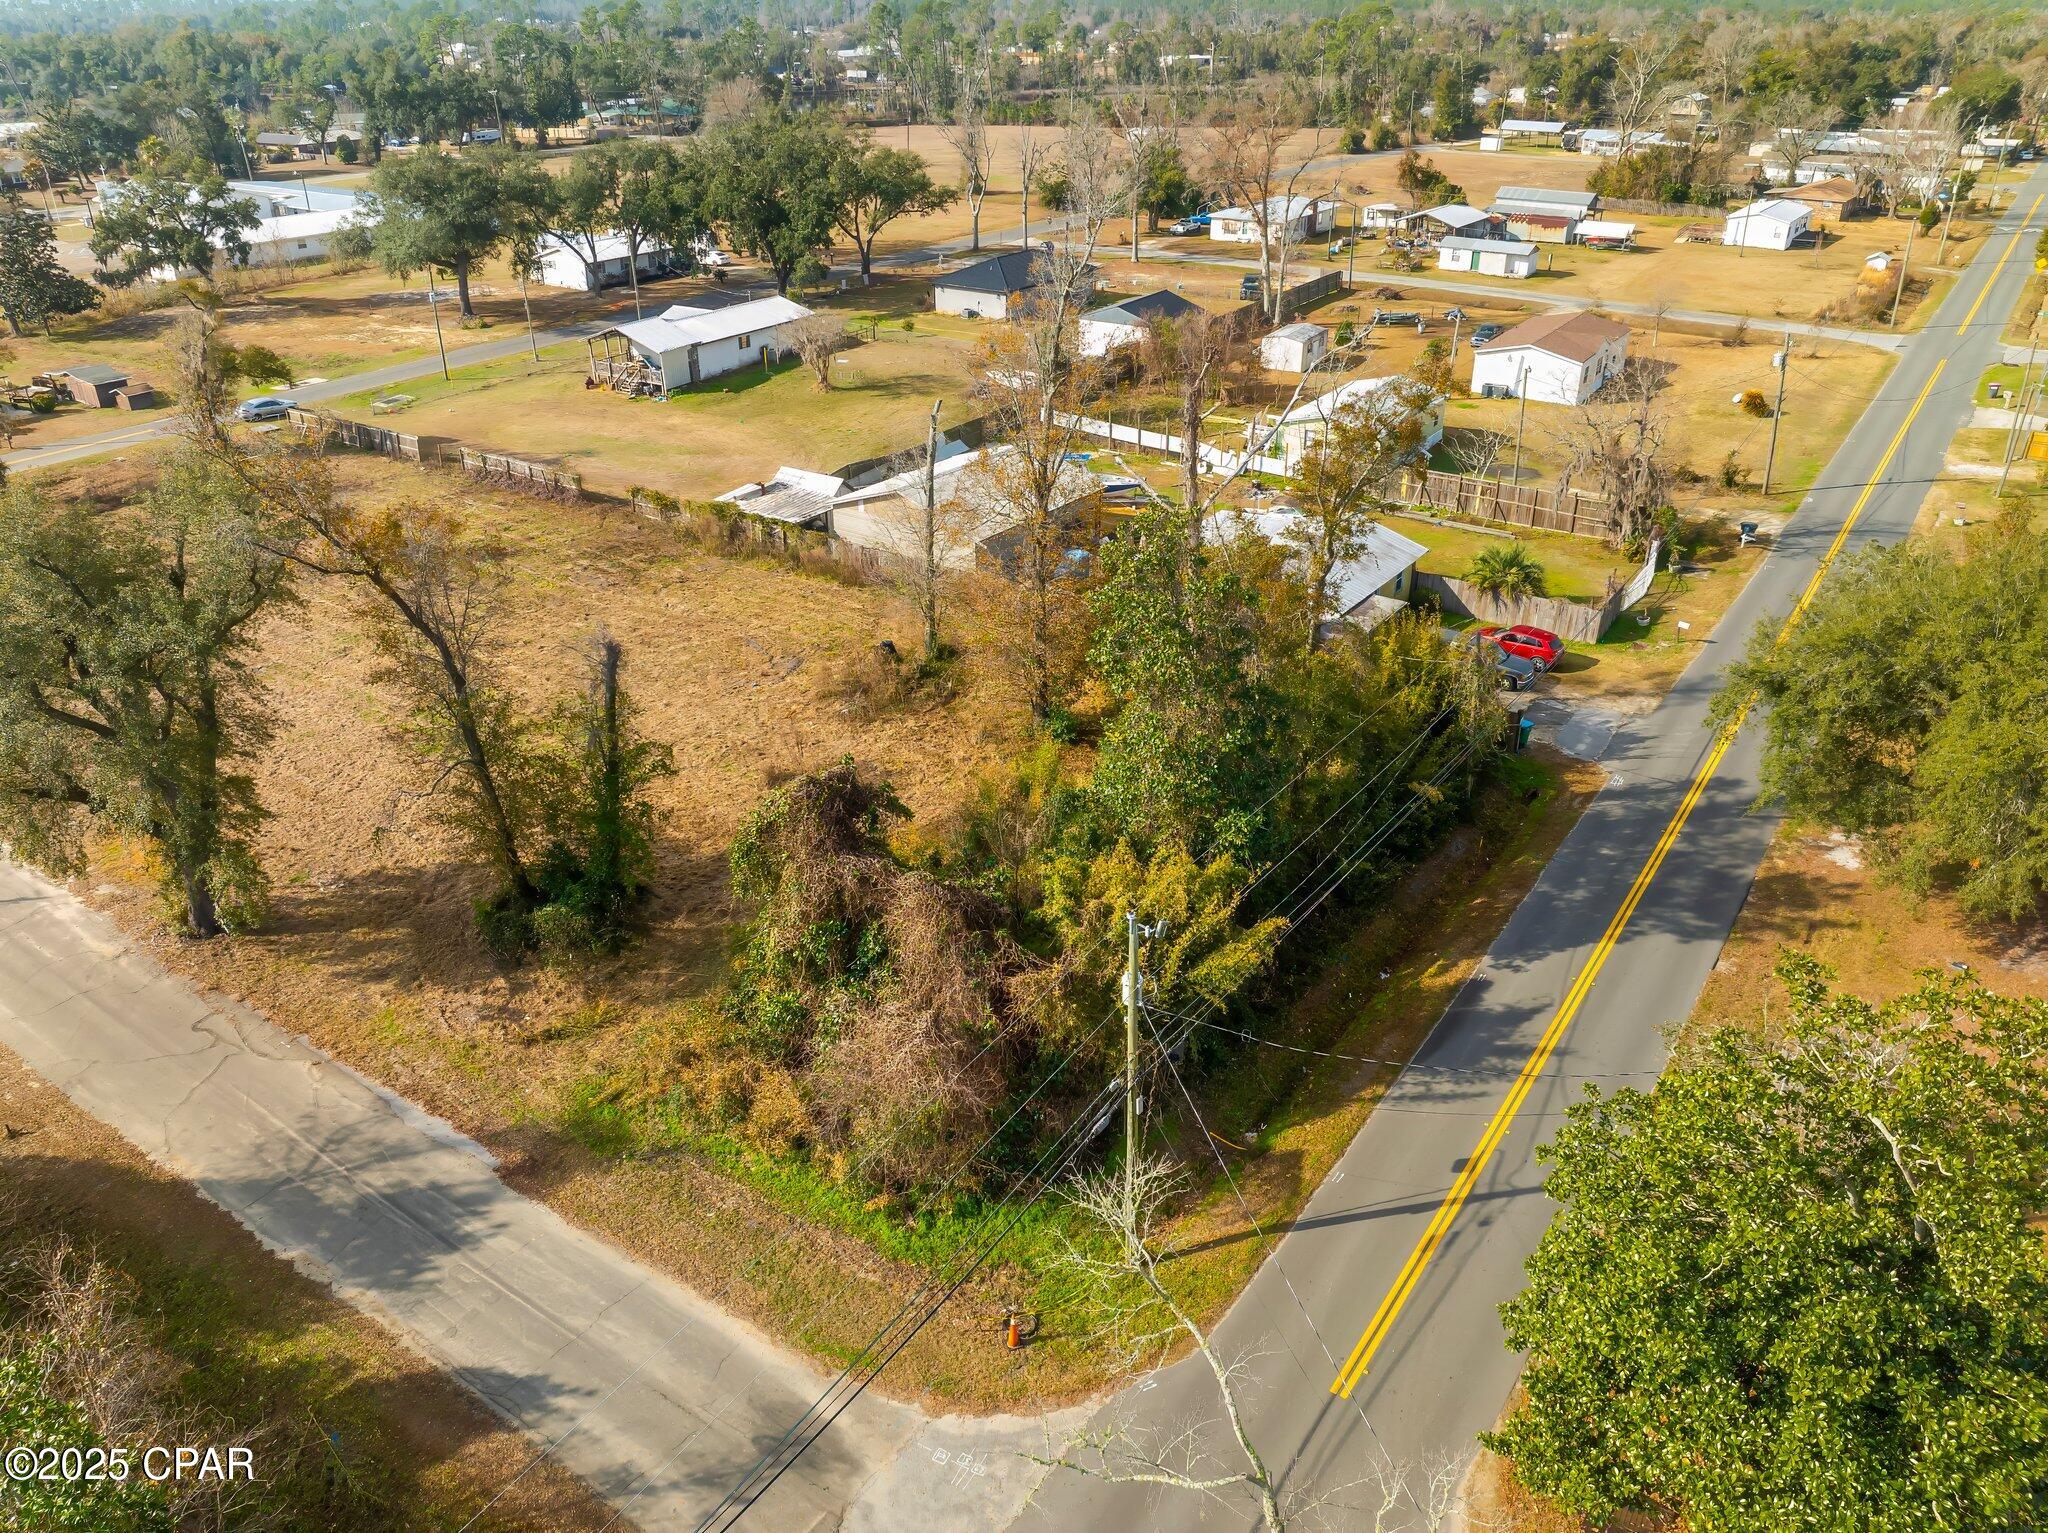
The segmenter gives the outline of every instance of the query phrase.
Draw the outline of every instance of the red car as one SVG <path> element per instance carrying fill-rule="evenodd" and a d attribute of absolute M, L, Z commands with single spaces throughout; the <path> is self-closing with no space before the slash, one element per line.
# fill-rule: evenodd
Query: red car
<path fill-rule="evenodd" d="M 1482 627 L 1479 632 L 1493 639 L 1508 653 L 1527 659 L 1546 672 L 1555 666 L 1565 652 L 1563 642 L 1556 633 L 1530 626 L 1519 625 L 1511 627 Z"/>

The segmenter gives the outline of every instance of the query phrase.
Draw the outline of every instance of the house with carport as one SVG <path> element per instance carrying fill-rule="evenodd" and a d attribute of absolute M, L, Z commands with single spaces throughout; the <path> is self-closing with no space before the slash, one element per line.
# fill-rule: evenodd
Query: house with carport
<path fill-rule="evenodd" d="M 674 304 L 660 315 L 623 323 L 599 333 L 587 343 L 593 381 L 627 393 L 663 394 L 759 364 L 769 365 L 790 351 L 789 328 L 813 312 L 786 297 L 777 295 L 714 308 Z"/>

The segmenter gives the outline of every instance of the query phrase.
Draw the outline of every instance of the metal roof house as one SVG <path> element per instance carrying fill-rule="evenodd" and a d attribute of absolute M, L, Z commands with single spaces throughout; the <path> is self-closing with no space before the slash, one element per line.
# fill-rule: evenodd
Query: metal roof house
<path fill-rule="evenodd" d="M 594 380 L 631 393 L 663 393 L 733 372 L 756 363 L 770 364 L 787 350 L 786 329 L 813 312 L 783 296 L 772 296 L 714 309 L 676 304 L 655 317 L 620 324 L 590 339 L 591 371 Z M 600 358 L 595 349 L 601 342 L 605 352 Z"/>
<path fill-rule="evenodd" d="M 1368 526 L 1355 553 L 1331 565 L 1326 595 L 1336 620 L 1369 629 L 1406 610 L 1415 567 L 1430 552 L 1426 546 L 1378 522 Z M 1236 510 L 1213 513 L 1205 522 L 1205 532 L 1221 540 L 1250 536 L 1286 549 L 1294 542 L 1289 536 L 1304 520 L 1302 511 L 1286 506 L 1256 511 Z"/>
<path fill-rule="evenodd" d="M 105 364 L 84 363 L 53 370 L 48 376 L 62 385 L 65 393 L 76 403 L 95 408 L 112 408 L 116 406 L 118 393 L 127 387 L 129 380 L 127 370 Z"/>
<path fill-rule="evenodd" d="M 1781 198 L 1768 198 L 1753 202 L 1728 214 L 1724 223 L 1722 244 L 1779 251 L 1788 250 L 1809 232 L 1812 224 L 1813 210 L 1804 204 Z"/>
<path fill-rule="evenodd" d="M 1447 236 L 1438 242 L 1438 269 L 1519 279 L 1534 277 L 1541 254 L 1536 244 L 1523 240 Z"/>

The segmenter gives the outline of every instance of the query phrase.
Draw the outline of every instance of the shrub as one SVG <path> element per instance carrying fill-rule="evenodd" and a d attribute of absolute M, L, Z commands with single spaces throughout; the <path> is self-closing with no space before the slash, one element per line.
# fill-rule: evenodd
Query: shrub
<path fill-rule="evenodd" d="M 1757 418 L 1768 418 L 1773 411 L 1769 402 L 1760 390 L 1752 388 L 1745 391 L 1739 396 L 1739 404 L 1745 413 Z"/>
<path fill-rule="evenodd" d="M 1501 599 L 1543 595 L 1546 582 L 1544 568 L 1524 544 L 1511 541 L 1498 547 L 1487 548 L 1475 555 L 1462 578 L 1480 592 Z"/>

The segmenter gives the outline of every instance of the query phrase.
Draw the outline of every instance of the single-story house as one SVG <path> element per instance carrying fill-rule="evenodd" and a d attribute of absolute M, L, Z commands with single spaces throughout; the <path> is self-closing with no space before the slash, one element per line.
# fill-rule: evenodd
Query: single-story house
<path fill-rule="evenodd" d="M 1629 331 L 1623 325 L 1584 311 L 1558 311 L 1533 318 L 1473 348 L 1472 390 L 1483 397 L 1520 398 L 1569 405 L 1581 404 L 1593 397 L 1625 365 Z"/>
<path fill-rule="evenodd" d="M 1212 212 L 1208 236 L 1213 240 L 1237 243 L 1281 242 L 1300 242 L 1327 235 L 1334 226 L 1336 203 L 1333 199 L 1296 196 L 1269 197 L 1263 205 L 1263 221 L 1251 208 L 1233 207 Z"/>
<path fill-rule="evenodd" d="M 1863 211 L 1864 199 L 1862 188 L 1853 177 L 1831 177 L 1790 188 L 1781 194 L 1780 200 L 1798 203 L 1810 208 L 1816 221 L 1832 223 L 1844 221 Z"/>
<path fill-rule="evenodd" d="M 993 569 L 1008 573 L 1023 550 L 1026 518 L 1004 480 L 1004 462 L 1016 449 L 1002 446 L 958 453 L 933 465 L 933 497 L 941 512 L 939 562 L 947 570 Z M 833 497 L 823 526 L 833 537 L 893 560 L 921 563 L 927 470 L 920 463 L 860 488 L 847 487 Z M 1064 524 L 1079 530 L 1099 512 L 1105 485 L 1101 478 L 1076 462 L 1062 466 L 1055 487 L 1053 514 Z"/>
<path fill-rule="evenodd" d="M 1469 237 L 1480 237 L 1499 232 L 1500 225 L 1492 215 L 1462 202 L 1429 208 L 1410 215 L 1406 221 L 1418 233 L 1425 236 L 1463 235 Z"/>
<path fill-rule="evenodd" d="M 1729 213 L 1724 222 L 1722 241 L 1724 245 L 1779 251 L 1788 250 L 1811 231 L 1813 210 L 1800 203 L 1783 198 L 1767 198 L 1755 201 Z"/>
<path fill-rule="evenodd" d="M 227 189 L 236 196 L 252 202 L 259 218 L 267 218 L 293 213 L 324 211 L 349 211 L 359 209 L 363 202 L 363 194 L 355 189 L 318 184 L 308 184 L 298 180 L 270 181 L 231 179 L 226 182 Z"/>
<path fill-rule="evenodd" d="M 1401 375 L 1350 380 L 1315 399 L 1299 404 L 1272 423 L 1272 432 L 1263 451 L 1281 458 L 1290 474 L 1297 469 L 1310 446 L 1320 438 L 1338 412 L 1353 408 L 1373 410 L 1383 398 L 1394 397 L 1381 392 L 1413 381 Z M 1433 398 L 1424 408 L 1418 451 L 1425 456 L 1441 442 L 1444 426 L 1444 400 Z"/>
<path fill-rule="evenodd" d="M 1428 547 L 1379 523 L 1370 524 L 1356 553 L 1332 565 L 1327 590 L 1330 609 L 1337 620 L 1369 629 L 1405 610 L 1412 591 L 1414 569 L 1428 553 Z M 1293 507 L 1276 507 L 1263 510 L 1233 510 L 1214 513 L 1204 522 L 1205 535 L 1220 542 L 1251 535 L 1286 549 L 1304 514 Z"/>
<path fill-rule="evenodd" d="M 1100 358 L 1121 347 L 1142 344 L 1155 324 L 1177 320 L 1201 311 L 1199 306 L 1169 290 L 1162 289 L 1084 313 L 1079 322 L 1079 342 L 1081 355 Z"/>
<path fill-rule="evenodd" d="M 335 237 L 347 228 L 372 226 L 376 219 L 365 210 L 346 209 L 282 213 L 260 219 L 255 227 L 242 232 L 249 248 L 246 265 L 270 266 L 325 259 L 330 254 Z"/>
<path fill-rule="evenodd" d="M 1591 219 L 1585 219 L 1578 224 L 1575 234 L 1577 242 L 1592 248 L 1614 248 L 1627 249 L 1633 246 L 1637 226 L 1633 222 Z"/>
<path fill-rule="evenodd" d="M 1626 136 L 1616 128 L 1584 128 L 1568 136 L 1564 145 L 1583 156 L 1614 157 L 1624 152 L 1624 147 L 1635 152 L 1645 148 L 1670 145 L 1673 141 L 1660 131 L 1638 130 Z"/>
<path fill-rule="evenodd" d="M 601 234 L 587 247 L 551 235 L 542 237 L 536 248 L 536 258 L 528 273 L 528 279 L 543 286 L 593 294 L 607 287 L 630 283 L 629 260 L 642 280 L 665 275 L 673 269 L 673 249 L 656 239 L 643 244 L 636 254 L 631 250 L 628 235 L 613 232 Z"/>
<path fill-rule="evenodd" d="M 283 130 L 257 132 L 254 140 L 256 148 L 267 153 L 286 152 L 296 158 L 307 158 L 318 152 L 319 142 L 309 136 L 296 131 Z"/>
<path fill-rule="evenodd" d="M 935 278 L 933 288 L 935 312 L 973 318 L 1012 318 L 1026 294 L 1042 280 L 1049 257 L 1044 250 L 1006 250 Z"/>
<path fill-rule="evenodd" d="M 1300 321 L 1280 326 L 1262 338 L 1260 344 L 1261 365 L 1268 370 L 1291 373 L 1307 373 L 1329 352 L 1331 334 L 1325 327 L 1310 322 Z"/>
<path fill-rule="evenodd" d="M 750 516 L 794 526 L 824 530 L 833 501 L 846 489 L 846 480 L 841 476 L 781 465 L 769 481 L 746 484 L 716 497 L 717 502 L 733 504 Z"/>
<path fill-rule="evenodd" d="M 1382 231 L 1398 227 L 1406 216 L 1400 204 L 1392 202 L 1376 202 L 1362 205 L 1357 210 L 1359 220 L 1357 228 Z"/>
<path fill-rule="evenodd" d="M 1532 277 L 1536 272 L 1540 253 L 1536 245 L 1528 241 L 1450 236 L 1438 241 L 1438 269 L 1522 279 Z"/>
<path fill-rule="evenodd" d="M 672 306 L 658 316 L 623 323 L 594 337 L 593 343 L 607 343 L 603 370 L 617 377 L 628 368 L 665 392 L 731 373 L 755 363 L 771 363 L 788 349 L 785 335 L 789 326 L 810 316 L 811 310 L 783 296 L 772 296 L 712 309 L 683 305 Z M 610 344 L 614 337 L 623 342 L 633 361 L 623 364 L 612 356 Z"/>
<path fill-rule="evenodd" d="M 117 406 L 117 395 L 128 387 L 129 377 L 125 369 L 105 364 L 84 363 L 53 370 L 48 376 L 73 402 L 93 408 L 113 408 Z"/>

